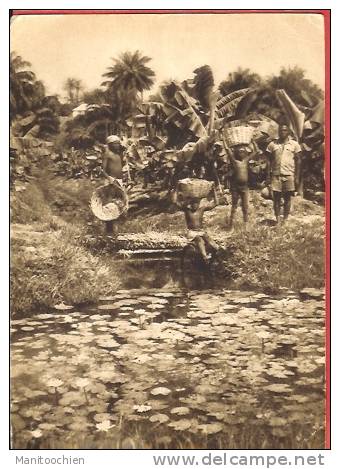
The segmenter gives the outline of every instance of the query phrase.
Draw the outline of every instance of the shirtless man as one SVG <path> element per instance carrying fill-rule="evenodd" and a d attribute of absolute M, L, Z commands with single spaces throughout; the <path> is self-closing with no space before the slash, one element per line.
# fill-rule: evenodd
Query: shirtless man
<path fill-rule="evenodd" d="M 125 192 L 123 186 L 123 175 L 122 166 L 123 168 L 122 159 L 123 148 L 121 141 L 119 137 L 115 135 L 111 135 L 106 139 L 107 147 L 104 152 L 102 165 L 103 173 L 106 178 L 110 184 L 113 184 L 120 188 Z M 106 221 L 106 234 L 113 234 L 114 221 Z"/>
<path fill-rule="evenodd" d="M 230 187 L 232 198 L 232 204 L 230 216 L 228 223 L 228 228 L 232 231 L 234 223 L 235 215 L 238 205 L 240 199 L 243 216 L 244 225 L 246 226 L 249 218 L 249 183 L 248 178 L 249 162 L 256 154 L 258 150 L 257 148 L 253 146 L 253 151 L 248 151 L 247 145 L 237 145 L 231 148 L 228 148 L 224 139 L 223 140 L 224 146 L 230 160 L 233 171 L 230 181 Z"/>
<path fill-rule="evenodd" d="M 176 190 L 172 201 L 184 212 L 187 228 L 187 235 L 189 242 L 194 242 L 205 263 L 210 259 L 207 250 L 219 251 L 219 247 L 203 229 L 203 216 L 205 211 L 215 208 L 218 204 L 217 196 L 215 188 L 213 190 L 214 200 L 202 203 L 200 199 L 193 199 L 181 202 L 178 201 L 178 193 Z"/>
<path fill-rule="evenodd" d="M 109 182 L 113 182 L 117 180 L 121 185 L 123 176 L 122 167 L 123 167 L 122 160 L 122 153 L 123 147 L 121 141 L 119 137 L 115 135 L 111 135 L 106 139 L 107 147 L 103 155 L 103 175 L 107 178 Z"/>

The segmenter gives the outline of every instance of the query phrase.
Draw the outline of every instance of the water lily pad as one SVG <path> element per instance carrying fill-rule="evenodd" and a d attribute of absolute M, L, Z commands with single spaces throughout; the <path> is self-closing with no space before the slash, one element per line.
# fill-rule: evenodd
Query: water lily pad
<path fill-rule="evenodd" d="M 63 322 L 66 323 L 72 323 L 77 320 L 73 317 L 69 316 L 65 316 L 63 319 Z"/>
<path fill-rule="evenodd" d="M 19 431 L 25 428 L 26 425 L 24 419 L 20 417 L 20 416 L 16 414 L 12 414 L 11 417 L 11 424 L 13 428 L 15 431 Z"/>
<path fill-rule="evenodd" d="M 134 404 L 133 409 L 140 413 L 144 413 L 149 411 L 153 408 L 152 407 L 151 405 L 135 405 Z"/>
<path fill-rule="evenodd" d="M 266 331 L 258 331 L 260 332 L 256 332 L 256 336 L 260 338 L 261 339 L 267 339 L 273 336 L 272 335 L 270 332 Z"/>
<path fill-rule="evenodd" d="M 64 311 L 73 309 L 75 307 L 70 305 L 64 304 L 62 301 L 62 303 L 55 305 L 54 306 L 55 309 L 58 310 Z"/>
<path fill-rule="evenodd" d="M 207 313 L 200 311 L 192 311 L 187 313 L 187 317 L 195 319 L 196 318 L 205 318 L 207 317 Z"/>
<path fill-rule="evenodd" d="M 112 303 L 114 304 L 105 304 L 97 306 L 97 309 L 106 311 L 110 310 L 114 310 L 119 308 L 116 303 Z"/>
<path fill-rule="evenodd" d="M 265 387 L 265 389 L 271 392 L 280 394 L 283 393 L 290 393 L 291 391 L 291 387 L 287 384 L 272 384 L 270 385 Z"/>
<path fill-rule="evenodd" d="M 156 303 L 152 303 L 147 305 L 147 308 L 153 310 L 161 309 L 165 308 L 165 305 L 164 304 Z"/>
<path fill-rule="evenodd" d="M 303 296 L 313 298 L 322 298 L 324 295 L 324 291 L 323 289 L 309 288 L 305 288 L 299 292 Z"/>
<path fill-rule="evenodd" d="M 90 384 L 90 380 L 85 378 L 79 378 L 75 380 L 74 384 L 75 386 L 80 388 L 84 388 Z"/>
<path fill-rule="evenodd" d="M 69 429 L 74 431 L 77 432 L 83 432 L 87 429 L 86 428 L 90 426 L 90 423 L 83 419 L 76 421 L 74 421 L 68 425 Z"/>
<path fill-rule="evenodd" d="M 213 434 L 218 433 L 222 431 L 224 427 L 223 424 L 219 423 L 209 423 L 207 424 L 202 424 L 198 425 L 198 429 L 207 434 Z"/>
<path fill-rule="evenodd" d="M 98 414 L 97 414 L 93 417 L 96 422 L 100 423 L 104 421 L 110 421 L 111 415 L 107 413 L 100 413 Z"/>
<path fill-rule="evenodd" d="M 71 391 L 66 393 L 65 393 L 59 401 L 59 404 L 63 406 L 78 407 L 79 407 L 86 404 L 86 399 L 83 392 L 75 392 Z"/>
<path fill-rule="evenodd" d="M 186 407 L 177 407 L 172 409 L 171 409 L 170 413 L 172 414 L 179 415 L 188 415 L 190 413 L 190 409 Z"/>
<path fill-rule="evenodd" d="M 45 431 L 52 431 L 56 429 L 57 428 L 56 424 L 50 423 L 42 423 L 38 425 L 38 429 Z"/>
<path fill-rule="evenodd" d="M 156 414 L 152 416 L 151 416 L 149 420 L 152 422 L 164 423 L 168 421 L 169 421 L 169 417 L 165 414 Z"/>
<path fill-rule="evenodd" d="M 279 417 L 271 417 L 268 422 L 269 426 L 274 427 L 281 427 L 286 425 L 287 423 L 287 419 Z"/>
<path fill-rule="evenodd" d="M 165 387 L 158 387 L 151 390 L 151 394 L 156 396 L 158 395 L 162 395 L 166 396 L 170 394 L 171 392 L 171 390 Z"/>
<path fill-rule="evenodd" d="M 177 431 L 183 431 L 187 430 L 192 426 L 192 422 L 189 420 L 181 420 L 173 422 L 172 422 L 167 425 Z"/>

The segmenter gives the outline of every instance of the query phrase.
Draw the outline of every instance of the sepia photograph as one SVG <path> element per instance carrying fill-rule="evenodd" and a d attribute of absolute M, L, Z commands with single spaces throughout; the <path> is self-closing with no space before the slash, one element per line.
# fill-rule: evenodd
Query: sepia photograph
<path fill-rule="evenodd" d="M 330 10 L 190 10 L 186 11 L 80 10 L 13 10 L 10 15 L 9 88 L 10 118 L 10 449 L 193 449 L 328 449 L 330 444 L 329 385 L 329 262 L 329 60 Z"/>

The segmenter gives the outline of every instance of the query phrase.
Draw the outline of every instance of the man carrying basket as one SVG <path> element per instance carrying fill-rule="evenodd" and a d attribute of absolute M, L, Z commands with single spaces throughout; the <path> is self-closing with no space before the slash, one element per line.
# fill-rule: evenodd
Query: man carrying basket
<path fill-rule="evenodd" d="M 243 216 L 244 225 L 246 226 L 249 218 L 249 179 L 248 175 L 249 171 L 249 161 L 259 153 L 259 149 L 252 139 L 253 129 L 245 126 L 241 126 L 228 129 L 227 134 L 228 145 L 224 136 L 222 135 L 223 144 L 230 161 L 232 169 L 232 174 L 230 180 L 230 188 L 232 199 L 232 203 L 229 221 L 227 221 L 228 228 L 232 231 L 236 212 L 240 199 Z"/>

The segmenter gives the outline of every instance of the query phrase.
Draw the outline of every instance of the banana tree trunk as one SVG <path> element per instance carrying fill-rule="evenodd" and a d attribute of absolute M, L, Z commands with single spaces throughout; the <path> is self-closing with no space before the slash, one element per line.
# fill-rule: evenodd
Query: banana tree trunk
<path fill-rule="evenodd" d="M 297 189 L 297 192 L 299 196 L 303 197 L 304 193 L 304 176 L 302 175 L 301 174 Z"/>
<path fill-rule="evenodd" d="M 217 94 L 212 92 L 210 95 L 210 113 L 209 120 L 207 128 L 207 132 L 210 136 L 214 129 L 214 125 L 216 109 L 217 99 Z"/>
<path fill-rule="evenodd" d="M 301 158 L 301 160 L 299 174 L 298 186 L 297 186 L 296 190 L 299 196 L 303 197 L 304 193 L 304 182 L 305 168 L 305 164 L 303 158 Z"/>
<path fill-rule="evenodd" d="M 214 129 L 214 125 L 215 113 L 216 108 L 215 105 L 212 109 L 211 107 L 209 121 L 208 126 L 208 130 L 207 128 L 208 135 L 212 135 L 211 134 Z"/>

